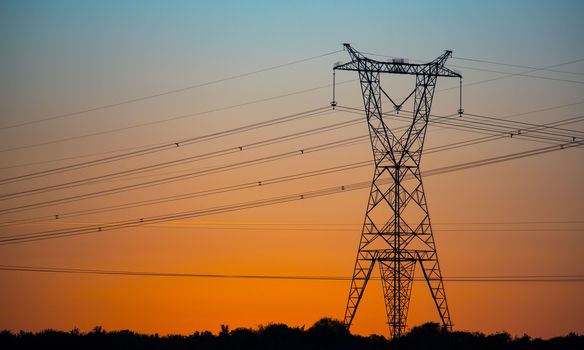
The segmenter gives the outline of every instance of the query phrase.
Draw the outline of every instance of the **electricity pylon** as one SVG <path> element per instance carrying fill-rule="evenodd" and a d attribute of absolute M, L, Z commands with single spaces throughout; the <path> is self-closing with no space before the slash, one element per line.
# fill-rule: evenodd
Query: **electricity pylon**
<path fill-rule="evenodd" d="M 343 44 L 351 57 L 351 62 L 334 65 L 334 70 L 358 71 L 375 165 L 374 173 L 344 319 L 345 326 L 350 327 L 376 262 L 379 266 L 389 328 L 391 337 L 398 337 L 404 334 L 416 264 L 420 265 L 423 276 L 428 285 L 443 325 L 451 330 L 452 325 L 442 278 L 420 171 L 420 163 L 437 77 L 463 77 L 458 73 L 443 66 L 452 53 L 448 51 L 427 64 L 411 64 L 402 59 L 393 59 L 387 62 L 374 60 L 366 57 L 347 44 Z M 401 104 L 397 105 L 380 85 L 380 73 L 415 75 L 415 88 Z M 382 114 L 382 94 L 391 102 L 398 113 L 407 99 L 413 96 L 413 106 L 412 121 L 400 137 L 396 134 L 397 130 L 389 127 L 389 116 Z M 337 106 L 333 96 L 332 106 Z"/>

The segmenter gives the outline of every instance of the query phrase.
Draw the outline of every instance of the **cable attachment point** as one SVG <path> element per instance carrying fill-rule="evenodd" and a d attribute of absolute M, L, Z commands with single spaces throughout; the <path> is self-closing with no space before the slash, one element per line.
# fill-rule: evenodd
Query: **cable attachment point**
<path fill-rule="evenodd" d="M 335 72 L 335 71 L 333 67 L 333 74 L 332 91 L 332 100 L 330 103 L 331 106 L 333 110 L 334 110 L 337 105 L 335 94 L 336 81 Z"/>
<path fill-rule="evenodd" d="M 462 78 L 459 78 L 459 108 L 457 112 L 458 112 L 460 118 L 464 114 L 464 110 L 462 107 L 462 89 L 463 87 L 462 82 Z"/>

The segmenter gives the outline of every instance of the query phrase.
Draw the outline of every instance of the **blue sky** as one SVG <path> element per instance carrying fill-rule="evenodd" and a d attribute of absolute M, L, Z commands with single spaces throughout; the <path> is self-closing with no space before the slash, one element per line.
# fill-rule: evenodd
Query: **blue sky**
<path fill-rule="evenodd" d="M 517 76 L 464 87 L 464 108 L 470 113 L 499 117 L 567 104 L 565 108 L 513 117 L 517 120 L 542 124 L 584 114 L 584 88 L 583 1 L 144 1 L 6 1 L 0 1 L 0 128 L 198 84 L 339 50 L 329 56 L 241 78 L 126 105 L 0 131 L 0 150 L 162 120 L 177 115 L 211 110 L 323 86 L 314 91 L 171 122 L 14 151 L 0 151 L 2 167 L 48 160 L 52 163 L 3 170 L 14 175 L 68 163 L 57 159 L 183 139 L 328 105 L 333 62 L 349 58 L 340 45 L 347 41 L 360 51 L 429 61 L 448 49 L 455 51 L 448 64 L 463 73 L 465 85 L 503 75 L 473 68 L 519 73 L 529 69 L 468 61 L 476 59 L 541 68 L 581 60 L 555 68 L 569 73 L 539 71 L 532 74 L 541 78 Z M 582 219 L 584 165 L 580 148 L 510 163 L 429 179 L 428 192 L 437 221 L 487 220 Z M 580 229 L 562 236 L 543 234 L 537 237 L 496 235 L 446 236 L 441 247 L 460 253 L 444 263 L 452 274 L 467 273 L 466 267 L 489 274 L 490 255 L 469 256 L 466 247 L 475 244 L 486 251 L 501 252 L 499 263 L 522 273 L 543 271 L 581 273 L 582 254 L 545 255 L 549 246 L 556 252 L 581 252 L 584 246 Z M 483 306 L 491 317 L 479 318 L 470 303 L 459 318 L 461 327 L 494 331 L 504 327 L 517 334 L 527 330 L 537 335 L 556 335 L 582 326 L 582 302 L 575 307 L 551 286 L 545 301 L 530 295 L 530 302 L 513 309 L 507 323 L 497 323 L 501 305 L 519 306 L 523 293 L 507 304 L 488 299 Z M 91 255 L 87 267 L 100 267 L 104 261 L 80 238 L 46 250 L 41 246 L 2 248 L 0 258 L 11 258 L 9 262 L 25 264 L 33 259 L 40 264 L 86 263 L 85 257 Z M 513 139 L 425 158 L 423 165 L 431 168 L 528 149 L 542 145 Z M 362 159 L 371 155 L 368 143 L 307 163 L 288 163 L 259 173 L 264 177 L 315 165 Z M 361 222 L 365 192 L 342 204 L 334 199 L 319 206 L 326 220 L 346 219 Z M 129 266 L 151 266 L 149 253 L 138 249 L 129 255 L 106 240 L 96 241 L 115 258 Z M 432 112 L 444 116 L 458 109 L 458 90 L 437 93 Z M 338 85 L 337 98 L 342 105 L 359 106 L 362 102 L 357 82 Z M 470 135 L 432 126 L 428 138 L 429 146 L 465 139 Z M 332 265 L 336 274 L 343 274 L 342 263 L 352 264 L 355 244 L 347 238 L 332 259 L 347 258 L 336 265 L 323 260 L 323 271 Z M 237 139 L 201 145 L 197 153 L 234 143 L 250 142 L 275 135 L 260 131 Z M 240 177 L 234 176 L 187 184 L 187 188 L 219 186 Z M 273 130 L 276 135 L 340 120 L 312 119 L 295 128 Z M 189 251 L 164 257 L 170 266 L 179 266 L 178 259 L 198 264 Z M 286 218 L 287 209 L 269 214 L 289 221 L 313 219 L 314 210 Z M 304 242 L 290 238 L 291 246 L 302 248 L 290 254 L 290 260 L 306 255 Z M 403 94 L 406 90 L 401 79 L 388 80 L 389 91 Z M 16 307 L 13 314 L 0 315 L 0 327 L 15 327 L 11 320 L 19 311 Z M 16 283 L 8 294 L 35 293 L 34 289 Z M 437 90 L 458 86 L 457 79 L 440 79 Z M 337 82 L 356 79 L 354 72 L 338 72 Z M 341 131 L 330 137 L 353 136 L 366 129 Z M 67 327 L 74 317 L 54 323 L 35 326 Z M 370 171 L 354 174 L 354 180 L 369 181 Z M 509 295 L 503 287 L 492 293 L 504 301 Z M 533 305 L 545 304 L 547 308 L 532 318 Z M 140 166 L 160 159 L 136 160 L 131 166 Z M 519 263 L 513 259 L 518 248 L 525 256 Z M 251 171 L 240 176 L 256 179 L 258 172 Z M 47 184 L 70 179 L 65 177 L 47 180 Z M 331 310 L 342 312 L 342 307 L 331 302 Z M 381 329 L 363 327 L 363 334 Z M 581 286 L 568 292 L 581 295 Z M 238 261 L 225 259 L 226 264 L 238 265 Z M 581 123 L 568 126 L 581 131 Z M 257 323 L 278 321 L 258 318 Z M 98 220 L 117 219 L 114 214 Z M 344 300 L 345 289 L 336 296 Z M 248 219 L 236 216 L 218 219 Z M 533 243 L 533 251 L 522 248 Z M 76 295 L 75 285 L 67 291 Z M 37 280 L 25 280 L 34 286 Z M 460 288 L 459 295 L 469 295 Z"/>

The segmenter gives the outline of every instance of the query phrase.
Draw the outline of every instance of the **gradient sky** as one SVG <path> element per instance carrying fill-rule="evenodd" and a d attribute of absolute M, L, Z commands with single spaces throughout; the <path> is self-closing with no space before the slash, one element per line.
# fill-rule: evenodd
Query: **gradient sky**
<path fill-rule="evenodd" d="M 93 136 L 85 135 L 227 107 L 331 84 L 333 62 L 348 60 L 346 52 L 161 97 L 13 128 L 6 127 L 199 84 L 343 49 L 340 43 L 349 42 L 360 51 L 429 62 L 447 49 L 455 51 L 449 66 L 462 72 L 466 84 L 504 75 L 470 68 L 516 73 L 530 70 L 466 60 L 470 58 L 533 67 L 554 67 L 567 73 L 536 71 L 537 78 L 515 76 L 463 88 L 466 112 L 542 124 L 584 115 L 584 47 L 582 43 L 584 3 L 580 1 L 396 1 L 107 1 L 1 1 L 0 6 L 0 179 L 101 157 L 93 154 L 176 141 L 329 105 L 331 87 L 143 127 Z M 193 273 L 349 276 L 352 271 L 368 189 L 313 199 L 190 219 L 185 221 L 24 244 L 0 246 L 0 265 L 15 265 Z M 155 333 L 186 333 L 206 329 L 217 332 L 221 323 L 233 328 L 280 322 L 295 326 L 309 325 L 324 316 L 343 318 L 349 281 L 295 281 L 67 275 L 0 271 L 0 329 L 29 330 L 105 327 Z M 444 276 L 584 275 L 584 165 L 581 147 L 528 158 L 429 177 L 424 182 Z M 584 283 L 445 283 L 455 329 L 551 337 L 573 331 L 584 333 Z M 369 143 L 361 143 L 228 172 L 126 193 L 0 216 L 2 222 L 244 183 L 371 159 Z M 363 168 L 288 183 L 133 209 L 17 226 L 0 227 L 1 236 L 119 220 L 224 205 L 370 180 L 372 168 Z M 323 115 L 97 167 L 0 186 L 1 194 L 70 181 L 247 144 L 357 117 L 338 111 Z M 365 134 L 365 117 L 360 124 L 330 132 L 230 155 L 87 186 L 0 201 L 0 209 L 130 184 L 191 170 L 223 165 Z M 509 138 L 423 157 L 422 171 L 545 146 L 536 142 Z M 351 331 L 360 334 L 387 334 L 380 282 L 374 280 L 368 287 Z M 415 283 L 409 322 L 411 326 L 438 319 L 425 285 Z M 456 79 L 439 79 L 432 112 L 438 115 L 452 114 L 458 107 L 458 92 Z M 430 125 L 425 147 L 429 148 L 482 135 Z M 344 106 L 362 106 L 359 85 L 354 81 L 337 85 L 337 100 Z M 385 77 L 383 82 L 399 99 L 407 95 L 412 80 Z M 337 83 L 356 79 L 356 73 L 338 72 Z M 583 133 L 582 122 L 565 126 Z M 534 113 L 524 113 L 559 106 L 565 107 Z"/>

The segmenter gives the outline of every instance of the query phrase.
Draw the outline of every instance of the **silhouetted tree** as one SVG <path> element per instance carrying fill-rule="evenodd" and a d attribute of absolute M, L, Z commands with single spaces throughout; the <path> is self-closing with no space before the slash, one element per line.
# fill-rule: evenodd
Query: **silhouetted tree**
<path fill-rule="evenodd" d="M 584 349 L 584 336 L 573 333 L 563 337 L 557 337 L 546 340 L 525 336 L 514 338 L 504 332 L 487 335 L 476 332 L 448 331 L 437 323 L 429 323 L 415 327 L 401 338 L 390 341 L 382 336 L 374 335 L 366 337 L 351 335 L 341 321 L 329 318 L 322 318 L 306 331 L 303 327 L 290 327 L 284 324 L 272 324 L 261 326 L 256 330 L 245 328 L 237 328 L 231 331 L 227 325 L 222 325 L 221 330 L 217 336 L 208 331 L 196 332 L 188 336 L 178 335 L 159 336 L 158 334 L 148 335 L 140 334 L 127 330 L 109 332 L 98 326 L 86 333 L 80 332 L 77 328 L 67 332 L 49 329 L 35 333 L 22 331 L 15 333 L 8 331 L 0 331 L 0 349 L 91 349 L 155 350 L 169 349 L 184 350 L 188 349 L 211 350 L 238 349 L 276 349 L 280 350 L 297 349 L 315 350 L 326 349 L 401 350 L 429 348 L 433 350 L 446 349 L 452 350 L 461 349 L 485 350 L 489 349 L 502 350 L 521 350 Z"/>
<path fill-rule="evenodd" d="M 330 318 L 322 318 L 316 322 L 313 326 L 309 328 L 308 332 L 311 334 L 316 336 L 341 338 L 349 336 L 350 334 L 344 323 L 338 320 Z"/>
<path fill-rule="evenodd" d="M 219 336 L 226 337 L 224 336 L 229 336 L 229 329 L 228 325 L 226 325 L 222 324 L 220 327 L 221 329 L 219 335 Z"/>

